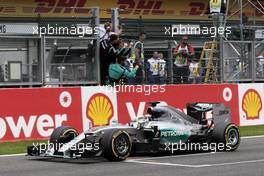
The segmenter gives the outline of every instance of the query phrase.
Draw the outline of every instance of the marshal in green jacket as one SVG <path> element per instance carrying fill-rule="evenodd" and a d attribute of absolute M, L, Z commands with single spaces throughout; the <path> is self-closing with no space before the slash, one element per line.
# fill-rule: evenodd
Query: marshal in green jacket
<path fill-rule="evenodd" d="M 115 64 L 110 64 L 109 69 L 109 77 L 115 80 L 120 80 L 122 76 L 124 76 L 128 78 L 134 77 L 136 76 L 136 72 L 138 68 L 139 67 L 136 67 L 132 70 L 130 71 L 121 65 L 122 64 L 117 63 Z"/>

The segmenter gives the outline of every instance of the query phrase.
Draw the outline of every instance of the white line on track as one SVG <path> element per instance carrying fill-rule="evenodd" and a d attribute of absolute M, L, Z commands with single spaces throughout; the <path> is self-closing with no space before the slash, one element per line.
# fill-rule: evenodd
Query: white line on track
<path fill-rule="evenodd" d="M 126 162 L 144 164 L 156 165 L 171 166 L 180 167 L 199 168 L 205 167 L 220 166 L 234 165 L 250 163 L 264 162 L 264 159 L 254 160 L 241 161 L 225 163 L 209 164 L 198 165 L 182 164 L 170 163 L 151 161 L 146 161 L 149 160 L 164 159 L 188 157 L 194 156 L 193 157 L 197 156 L 201 156 L 210 155 L 221 154 L 225 152 L 220 152 L 214 153 L 216 152 L 212 152 L 210 153 L 205 153 L 191 154 L 181 155 L 165 156 L 157 157 L 139 158 L 131 158 L 127 160 L 126 161 Z M 249 139 L 260 138 L 264 138 L 264 135 L 259 135 L 261 136 L 251 136 L 241 137 L 241 139 Z"/>
<path fill-rule="evenodd" d="M 260 159 L 258 160 L 252 160 L 244 161 L 232 162 L 226 163 L 210 164 L 196 165 L 182 164 L 170 163 L 156 162 L 146 161 L 130 160 L 125 161 L 131 163 L 146 164 L 154 165 L 169 166 L 181 167 L 198 168 L 209 167 L 224 166 L 231 165 L 246 164 L 251 163 L 264 162 L 264 159 Z"/>
<path fill-rule="evenodd" d="M 155 157 L 141 158 L 142 157 L 136 158 L 131 158 L 127 161 L 135 161 L 150 160 L 160 159 L 173 158 L 180 158 L 184 157 L 197 156 L 203 156 L 207 155 L 220 154 L 225 152 L 211 152 L 209 153 L 196 153 L 192 154 L 178 155 L 171 155 L 167 156 Z"/>
<path fill-rule="evenodd" d="M 209 164 L 208 166 L 204 166 L 202 167 L 206 167 L 210 166 L 208 167 L 213 166 L 219 166 L 234 165 L 242 164 L 253 163 L 264 162 L 264 159 L 258 159 L 260 160 L 255 160 L 241 161 L 235 162 L 223 163 L 213 164 Z"/>
<path fill-rule="evenodd" d="M 2 157 L 8 157 L 19 156 L 23 156 L 24 155 L 25 157 L 26 153 L 21 153 L 19 154 L 14 154 L 4 155 L 0 155 L 0 159 Z"/>
<path fill-rule="evenodd" d="M 125 162 L 134 163 L 144 164 L 157 165 L 170 166 L 185 167 L 196 168 L 203 167 L 207 167 L 211 165 L 193 165 L 183 164 L 167 163 L 157 162 L 145 161 L 141 161 L 135 160 L 137 161 L 133 160 L 128 160 Z"/>
<path fill-rule="evenodd" d="M 249 136 L 241 137 L 241 139 L 247 139 L 260 138 L 264 138 L 264 135 L 261 135 L 257 136 Z"/>

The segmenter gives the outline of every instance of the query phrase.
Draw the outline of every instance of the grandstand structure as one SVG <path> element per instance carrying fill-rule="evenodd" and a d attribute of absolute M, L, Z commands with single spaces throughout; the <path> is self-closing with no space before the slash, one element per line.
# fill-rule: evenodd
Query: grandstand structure
<path fill-rule="evenodd" d="M 248 0 L 239 0 L 235 1 L 228 1 L 228 9 L 224 23 L 227 24 L 230 18 L 231 18 L 235 15 L 239 14 L 239 25 L 235 26 L 231 26 L 237 31 L 236 33 L 239 37 L 236 39 L 229 39 L 223 36 L 220 41 L 221 43 L 221 52 L 220 60 L 222 61 L 221 68 L 221 76 L 223 81 L 228 82 L 263 82 L 263 74 L 264 62 L 263 58 L 264 44 L 264 29 L 263 18 L 258 24 L 256 21 L 256 14 L 264 16 L 264 11 L 263 0 L 262 2 L 258 0 L 254 1 Z M 246 6 L 254 10 L 251 19 L 245 11 Z M 233 13 L 228 13 L 232 8 L 238 9 Z"/>
<path fill-rule="evenodd" d="M 139 32 L 143 31 L 147 33 L 147 40 L 145 44 L 145 58 L 150 58 L 155 50 L 163 53 L 168 63 L 167 72 L 167 83 L 173 83 L 174 76 L 173 71 L 173 50 L 179 42 L 183 34 L 166 33 L 166 29 L 181 25 L 190 27 L 209 28 L 214 27 L 216 23 L 207 13 L 207 0 L 187 0 L 183 2 L 139 0 L 131 0 L 131 5 L 112 0 L 108 3 L 98 2 L 94 0 L 86 1 L 71 1 L 64 3 L 60 0 L 52 0 L 51 4 L 32 0 L 23 2 L 17 0 L 10 3 L 6 1 L 0 3 L 0 81 L 0 87 L 21 86 L 58 86 L 81 85 L 96 85 L 100 83 L 99 38 L 94 32 L 80 36 L 76 34 L 51 34 L 51 29 L 47 30 L 45 34 L 34 33 L 34 29 L 53 27 L 77 28 L 90 26 L 92 30 L 108 21 L 112 21 L 115 26 L 120 25 L 123 29 L 122 39 L 128 41 L 135 41 Z M 221 23 L 225 27 L 230 27 L 232 35 L 217 35 L 212 37 L 210 33 L 200 34 L 189 34 L 189 41 L 194 47 L 196 52 L 195 58 L 200 59 L 205 42 L 217 41 L 217 51 L 212 55 L 215 78 L 204 81 L 208 64 L 204 64 L 200 70 L 205 70 L 200 75 L 203 79 L 198 83 L 245 82 L 251 82 L 264 81 L 264 60 L 260 59 L 264 48 L 264 5 L 263 1 L 242 0 L 228 1 L 226 15 Z M 211 55 L 205 52 L 204 56 Z"/>

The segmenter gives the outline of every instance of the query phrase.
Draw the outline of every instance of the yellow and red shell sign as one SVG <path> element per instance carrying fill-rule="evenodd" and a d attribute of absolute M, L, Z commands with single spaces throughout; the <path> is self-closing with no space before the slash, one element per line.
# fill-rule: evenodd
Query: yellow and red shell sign
<path fill-rule="evenodd" d="M 93 126 L 100 126 L 107 125 L 111 122 L 110 121 L 114 114 L 113 105 L 109 97 L 104 94 L 100 93 L 96 93 L 98 94 L 94 94 L 89 100 L 87 104 L 86 113 L 87 119 L 88 117 L 91 121 Z"/>
<path fill-rule="evenodd" d="M 255 90 L 254 89 L 250 89 L 246 91 L 242 99 L 242 108 L 246 115 L 247 120 L 259 119 L 260 112 L 262 108 L 262 102 L 260 94 Z"/>

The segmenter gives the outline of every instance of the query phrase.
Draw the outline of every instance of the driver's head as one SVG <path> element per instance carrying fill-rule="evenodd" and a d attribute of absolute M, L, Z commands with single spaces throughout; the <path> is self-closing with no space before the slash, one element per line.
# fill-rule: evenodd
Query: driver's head
<path fill-rule="evenodd" d="M 148 107 L 147 113 L 151 115 L 153 119 L 154 118 L 158 118 L 162 116 L 162 115 L 166 113 L 162 110 L 158 108 L 156 108 L 150 107 L 149 109 Z"/>

